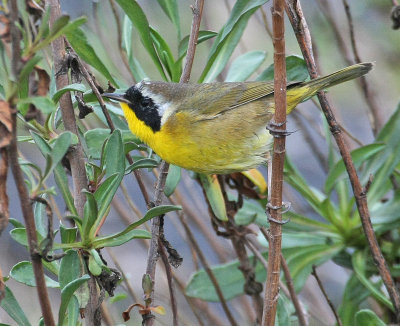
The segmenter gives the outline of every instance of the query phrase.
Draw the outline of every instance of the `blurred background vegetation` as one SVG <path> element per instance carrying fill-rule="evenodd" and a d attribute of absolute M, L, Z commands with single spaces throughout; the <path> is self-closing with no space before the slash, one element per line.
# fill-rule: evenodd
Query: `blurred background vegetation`
<path fill-rule="evenodd" d="M 286 215 L 292 221 L 284 226 L 283 253 L 289 264 L 294 283 L 311 325 L 335 325 L 335 318 L 310 272 L 314 265 L 344 325 L 361 325 L 364 317 L 378 325 L 394 323 L 393 308 L 370 256 L 344 168 L 316 102 L 309 101 L 302 104 L 288 119 L 288 129 L 297 131 L 287 139 L 288 160 L 286 165 L 284 198 L 291 202 L 292 209 Z M 395 281 L 399 281 L 400 236 L 399 167 L 400 158 L 399 141 L 400 120 L 398 111 L 400 76 L 400 33 L 392 28 L 390 16 L 392 1 L 350 1 L 356 44 L 362 61 L 375 62 L 375 68 L 366 78 L 379 109 L 378 113 L 385 126 L 374 135 L 367 114 L 367 102 L 358 81 L 351 81 L 328 90 L 336 108 L 337 118 L 348 133 L 347 139 L 364 185 L 373 173 L 368 199 L 375 231 Z M 255 302 L 243 293 L 244 278 L 238 267 L 235 241 L 250 243 L 263 254 L 267 245 L 257 225 L 266 226 L 264 179 L 267 173 L 263 167 L 254 178 L 221 179 L 232 201 L 244 194 L 244 205 L 234 216 L 235 226 L 224 224 L 211 214 L 200 183 L 194 173 L 173 168 L 168 185 L 171 195 L 163 204 L 182 205 L 182 213 L 168 213 L 165 219 L 165 237 L 183 258 L 182 266 L 173 270 L 177 290 L 179 318 L 182 325 L 228 325 L 225 316 L 182 221 L 188 224 L 219 281 L 230 310 L 239 325 L 254 325 L 256 311 Z M 191 2 L 182 0 L 172 1 L 87 1 L 69 0 L 61 2 L 62 13 L 70 16 L 70 22 L 85 16 L 88 20 L 78 27 L 64 33 L 73 48 L 94 75 L 98 84 L 106 90 L 109 80 L 116 89 L 125 89 L 141 79 L 178 81 L 184 60 L 174 63 L 185 51 L 184 37 L 189 34 L 192 17 Z M 201 29 L 203 38 L 197 47 L 191 81 L 272 79 L 273 49 L 271 37 L 270 1 L 205 1 Z M 24 172 L 38 182 L 36 167 L 43 172 L 47 164 L 37 137 L 31 135 L 32 130 L 49 144 L 54 144 L 63 130 L 55 92 L 55 74 L 50 48 L 47 44 L 35 54 L 41 58 L 34 64 L 45 71 L 50 78 L 48 93 L 40 95 L 53 100 L 38 102 L 33 101 L 35 73 L 30 71 L 29 93 L 19 97 L 18 131 L 20 156 L 25 162 Z M 140 169 L 146 187 L 152 195 L 157 174 L 158 158 L 130 135 L 119 107 L 106 103 L 116 128 L 122 132 L 111 137 L 99 105 L 85 81 L 75 88 L 95 111 L 77 122 L 87 162 L 99 165 L 111 155 L 104 143 L 120 140 L 136 159 L 149 158 Z M 301 4 L 312 35 L 321 76 L 349 65 L 353 61 L 348 22 L 342 1 L 310 0 Z M 123 324 L 122 313 L 131 303 L 143 303 L 142 276 L 145 271 L 149 240 L 135 239 L 122 245 L 100 251 L 109 266 L 123 272 L 123 279 L 112 298 L 107 295 L 103 305 L 104 323 L 108 325 Z M 11 275 L 6 283 L 32 325 L 36 325 L 41 317 L 34 287 L 29 287 L 28 276 L 21 278 L 21 262 L 30 259 L 15 228 L 23 229 L 21 212 L 13 179 L 9 177 L 7 184 L 12 222 L 1 235 L 0 246 L 1 267 L 4 276 Z M 147 208 L 134 177 L 125 175 L 110 205 L 110 211 L 101 230 L 102 235 L 116 234 L 145 215 Z M 51 174 L 40 188 L 53 208 L 55 227 L 73 228 L 62 192 Z M 286 40 L 289 78 L 307 79 L 307 72 L 295 37 L 287 21 Z M 157 268 L 154 304 L 164 306 L 166 315 L 157 315 L 157 323 L 171 325 L 171 309 L 165 272 L 161 265 Z M 10 51 L 6 36 L 2 32 L 0 97 L 8 100 L 10 85 Z M 138 12 L 127 12 L 128 3 L 138 3 L 143 10 L 152 29 L 151 42 L 157 52 L 157 60 L 143 44 L 142 26 L 133 19 Z M 278 325 L 298 324 L 290 299 L 282 293 L 278 315 Z M 43 20 L 43 11 L 39 8 L 24 21 L 21 17 L 21 28 L 34 36 Z M 241 21 L 232 19 L 239 5 L 260 7 Z M 263 284 L 266 274 L 261 263 L 251 257 L 257 281 Z M 60 288 L 49 288 L 53 310 L 57 312 L 60 305 Z M 45 230 L 44 208 L 36 202 L 37 223 Z M 1 323 L 14 325 L 15 321 L 4 309 L 0 309 Z M 230 22 L 235 28 L 235 34 L 225 40 L 219 38 Z M 135 310 L 126 325 L 140 325 L 142 320 Z M 233 229 L 254 233 L 233 237 L 228 231 Z M 222 42 L 216 59 L 209 57 L 217 42 Z M 1 15 L 7 18 L 8 1 L 3 1 Z M 48 271 L 47 275 L 57 282 L 59 275 Z M 165 4 L 175 4 L 167 17 Z M 94 170 L 88 169 L 88 176 L 97 181 Z M 354 317 L 362 308 L 371 310 L 361 313 L 357 322 Z M 28 54 L 31 44 L 24 39 L 23 45 Z M 216 226 L 230 236 L 217 234 Z M 6 18 L 1 26 L 3 32 L 8 27 Z M 30 105 L 31 121 L 25 116 Z M 245 249 L 249 256 L 254 255 L 246 244 Z M 44 9 L 43 1 L 32 2 Z M 25 10 L 24 1 L 20 1 L 20 10 Z M 343 39 L 343 47 L 338 45 L 337 38 Z M 58 234 L 55 241 L 65 242 Z M 148 236 L 139 233 L 130 238 Z M 149 229 L 143 223 L 141 230 Z"/>

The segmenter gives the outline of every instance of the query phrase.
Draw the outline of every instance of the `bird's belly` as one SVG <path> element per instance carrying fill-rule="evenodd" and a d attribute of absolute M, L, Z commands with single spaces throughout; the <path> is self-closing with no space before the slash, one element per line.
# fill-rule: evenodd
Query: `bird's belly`
<path fill-rule="evenodd" d="M 208 135 L 203 135 L 203 137 L 195 137 L 191 134 L 177 133 L 173 136 L 160 133 L 154 143 L 149 144 L 161 158 L 170 163 L 196 172 L 209 174 L 213 173 L 222 174 L 248 170 L 256 167 L 261 164 L 265 163 L 270 147 L 270 136 L 266 129 L 263 130 L 244 140 L 236 141 L 234 135 L 229 135 L 228 139 L 219 138 Z"/>

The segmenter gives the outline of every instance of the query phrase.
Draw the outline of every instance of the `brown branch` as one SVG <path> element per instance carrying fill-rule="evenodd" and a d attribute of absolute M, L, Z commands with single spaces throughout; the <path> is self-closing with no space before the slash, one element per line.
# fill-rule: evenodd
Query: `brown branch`
<path fill-rule="evenodd" d="M 187 52 L 186 59 L 183 71 L 180 80 L 181 83 L 189 82 L 197 44 L 198 35 L 200 27 L 200 24 L 202 16 L 204 4 L 204 0 L 196 0 L 194 5 L 192 7 L 193 17 Z"/>
<path fill-rule="evenodd" d="M 84 216 L 84 206 L 86 199 L 83 191 L 87 188 L 88 183 L 86 174 L 84 156 L 81 144 L 79 141 L 75 146 L 71 148 L 67 155 L 71 166 L 71 171 L 73 183 L 74 195 L 74 204 L 77 210 L 79 216 Z M 69 85 L 69 81 L 65 48 L 66 45 L 62 36 L 51 43 L 57 90 Z M 89 301 L 86 307 L 86 324 L 91 325 L 99 324 L 101 316 L 99 300 L 96 281 L 92 275 L 88 282 L 89 288 Z M 59 101 L 61 110 L 62 117 L 65 129 L 75 134 L 79 140 L 79 135 L 70 93 L 63 94 Z M 49 22 L 51 27 L 54 23 L 61 15 L 60 5 L 59 0 L 49 0 L 46 4 L 50 9 L 50 17 Z"/>
<path fill-rule="evenodd" d="M 18 152 L 16 134 L 16 111 L 12 115 L 13 125 L 13 138 L 9 148 L 9 161 L 16 185 L 20 200 L 20 203 L 25 223 L 30 255 L 31 256 L 32 266 L 34 273 L 36 286 L 43 317 L 45 324 L 51 326 L 55 325 L 49 298 L 44 277 L 44 271 L 40 255 L 37 249 L 38 245 L 37 240 L 35 221 L 32 207 L 28 192 L 26 188 L 22 171 L 18 161 Z"/>
<path fill-rule="evenodd" d="M 282 203 L 283 177 L 283 170 L 285 154 L 286 103 L 286 73 L 285 50 L 284 27 L 284 0 L 274 0 L 272 10 L 273 32 L 274 56 L 274 91 L 275 111 L 274 120 L 271 124 L 271 133 L 275 136 L 272 156 L 271 197 L 267 209 L 270 213 L 270 240 L 268 262 L 267 278 L 265 288 L 265 293 L 262 326 L 274 326 L 279 292 L 280 268 L 282 229 L 281 223 L 282 219 L 281 207 Z"/>
<path fill-rule="evenodd" d="M 246 243 L 242 237 L 245 237 L 242 235 L 233 235 L 231 238 L 232 244 L 239 262 L 238 268 L 242 273 L 244 277 L 245 281 L 244 289 L 244 293 L 250 296 L 253 302 L 252 306 L 256 313 L 256 323 L 259 324 L 261 320 L 263 311 L 263 300 L 261 295 L 262 291 L 262 283 L 256 281 L 256 277 L 254 267 L 247 254 L 245 247 Z M 239 232 L 238 228 L 235 229 Z"/>
<path fill-rule="evenodd" d="M 333 16 L 330 3 L 329 1 L 323 0 L 324 4 L 320 4 L 320 0 L 318 3 L 323 14 L 333 30 L 333 34 L 344 58 L 348 65 L 356 63 L 362 62 L 357 49 L 353 21 L 349 5 L 346 0 L 342 0 L 344 7 L 349 27 L 351 46 L 354 58 L 354 60 L 340 31 L 340 28 Z M 374 136 L 383 125 L 382 116 L 379 114 L 380 110 L 375 97 L 365 76 L 361 76 L 357 81 L 357 84 L 360 85 L 362 91 L 366 102 L 368 106 L 368 116 Z"/>
<path fill-rule="evenodd" d="M 80 142 L 69 151 L 67 156 L 70 162 L 74 189 L 74 203 L 79 215 L 83 217 L 83 208 L 86 200 L 83 192 L 81 191 L 87 188 L 87 181 L 83 151 Z M 61 37 L 51 42 L 54 64 L 54 68 L 56 76 L 56 84 L 58 90 L 69 85 L 69 80 L 67 72 L 65 68 L 66 63 L 65 58 L 65 46 L 64 39 Z M 76 124 L 74 111 L 70 94 L 68 91 L 60 99 L 60 105 L 63 122 L 66 130 L 70 131 L 79 137 L 78 129 Z M 51 27 L 54 23 L 61 15 L 59 0 L 50 0 L 47 2 L 50 9 L 50 25 Z"/>
<path fill-rule="evenodd" d="M 216 278 L 201 249 L 188 225 L 184 216 L 181 216 L 180 220 L 185 230 L 190 243 L 196 252 L 203 266 L 205 271 L 210 279 L 215 289 L 217 295 L 224 311 L 226 315 L 232 326 L 238 325 L 237 324 L 229 309 L 217 279 Z"/>
<path fill-rule="evenodd" d="M 377 103 L 375 95 L 372 91 L 366 76 L 361 76 L 359 79 L 359 83 L 364 94 L 365 99 L 369 109 L 368 115 L 373 132 L 374 136 L 381 129 L 384 124 L 382 117 L 379 113 L 380 112 L 380 108 Z M 354 30 L 354 26 L 349 4 L 348 4 L 347 0 L 342 0 L 346 14 L 348 22 L 351 42 L 352 49 L 355 59 L 356 63 L 362 62 L 357 48 L 355 35 Z"/>
<path fill-rule="evenodd" d="M 24 218 L 28 243 L 39 301 L 41 308 L 43 318 L 45 324 L 51 326 L 55 325 L 44 276 L 44 271 L 41 258 L 37 250 L 37 239 L 34 215 L 28 192 L 25 185 L 24 178 L 18 159 L 17 134 L 17 125 L 16 118 L 17 112 L 13 104 L 15 98 L 11 97 L 9 101 L 8 114 L 11 118 L 11 130 L 12 134 L 11 141 L 8 147 L 8 152 L 9 164 L 12 171 L 19 196 L 22 213 Z M 21 40 L 20 33 L 15 23 L 19 21 L 18 12 L 17 0 L 10 1 L 10 30 L 12 46 L 12 72 L 17 81 L 22 67 L 20 43 Z"/>
<path fill-rule="evenodd" d="M 106 107 L 104 100 L 101 95 L 99 90 L 94 81 L 92 76 L 83 63 L 77 54 L 73 50 L 74 57 L 76 58 L 83 76 L 88 83 L 90 88 L 91 88 L 97 99 L 101 108 L 102 112 L 104 115 L 108 126 L 112 132 L 116 129 L 110 115 Z M 138 170 L 134 170 L 133 172 L 137 181 L 142 194 L 147 205 L 149 205 L 150 201 L 148 193 L 146 188 L 142 180 L 140 172 Z M 129 163 L 129 164 L 133 164 L 133 158 L 128 154 L 126 154 L 126 157 Z"/>
<path fill-rule="evenodd" d="M 3 230 L 7 227 L 9 218 L 9 202 L 7 192 L 7 185 L 8 163 L 8 155 L 7 148 L 0 148 L 0 236 Z"/>
<path fill-rule="evenodd" d="M 301 304 L 294 287 L 293 280 L 287 263 L 284 257 L 281 252 L 281 266 L 286 280 L 288 295 L 286 292 L 287 297 L 290 297 L 292 301 L 295 308 L 299 323 L 300 326 L 307 326 L 308 324 L 302 304 Z M 267 230 L 262 227 L 261 226 L 260 230 L 266 240 L 270 243 L 270 235 Z M 284 289 L 282 285 L 280 286 Z"/>
<path fill-rule="evenodd" d="M 333 303 L 332 302 L 329 297 L 317 273 L 315 265 L 313 265 L 311 274 L 313 275 L 316 280 L 321 291 L 332 312 L 333 313 L 335 318 L 338 325 L 341 326 L 343 325 L 339 316 L 337 313 Z"/>
<path fill-rule="evenodd" d="M 350 152 L 345 142 L 341 131 L 332 112 L 331 106 L 324 92 L 319 92 L 318 96 L 321 106 L 341 154 L 349 176 L 363 228 L 375 263 L 378 269 L 389 295 L 395 310 L 396 318 L 397 322 L 400 322 L 400 297 L 378 243 L 375 236 L 369 213 L 366 193 L 361 184 L 359 179 L 353 162 L 350 155 Z M 311 78 L 317 77 L 317 72 L 311 44 L 311 37 L 309 33 L 308 27 L 298 0 L 286 0 L 286 9 L 291 23 L 307 65 Z"/>
<path fill-rule="evenodd" d="M 194 5 L 192 8 L 193 18 L 186 59 L 182 74 L 180 80 L 181 84 L 189 81 L 195 53 L 203 8 L 204 0 L 196 0 Z M 154 297 L 154 286 L 156 263 L 158 259 L 158 245 L 160 238 L 160 226 L 162 225 L 161 220 L 164 217 L 156 217 L 152 219 L 152 225 L 151 229 L 152 237 L 148 254 L 146 272 L 151 278 L 153 282 L 153 290 L 149 297 L 153 303 Z M 153 205 L 158 206 L 161 202 L 169 167 L 169 164 L 163 161 L 160 168 L 160 174 L 158 178 L 154 198 Z M 143 315 L 143 319 L 146 326 L 152 326 L 154 323 L 154 318 L 146 314 L 147 315 Z"/>
<path fill-rule="evenodd" d="M 178 326 L 179 325 L 178 318 L 178 313 L 176 297 L 175 290 L 173 285 L 172 274 L 171 266 L 168 260 L 168 258 L 166 250 L 162 242 L 160 241 L 157 243 L 159 244 L 158 248 L 160 256 L 165 268 L 167 278 L 170 297 L 170 302 L 172 310 L 173 316 L 173 321 L 172 325 L 174 326 Z"/>

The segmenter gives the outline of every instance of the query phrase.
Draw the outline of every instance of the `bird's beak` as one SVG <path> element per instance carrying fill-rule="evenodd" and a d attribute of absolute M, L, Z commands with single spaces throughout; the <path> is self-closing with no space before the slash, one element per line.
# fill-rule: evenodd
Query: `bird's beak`
<path fill-rule="evenodd" d="M 123 102 L 128 104 L 130 103 L 128 99 L 126 99 L 125 94 L 109 93 L 104 93 L 100 95 L 103 97 L 105 97 L 119 102 Z"/>

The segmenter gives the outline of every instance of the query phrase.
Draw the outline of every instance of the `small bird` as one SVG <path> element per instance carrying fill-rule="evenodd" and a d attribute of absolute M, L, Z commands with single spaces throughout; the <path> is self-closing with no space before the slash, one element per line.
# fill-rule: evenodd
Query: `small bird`
<path fill-rule="evenodd" d="M 143 81 L 127 89 L 124 94 L 108 93 L 101 94 L 107 98 L 119 101 L 131 131 L 158 154 L 166 162 L 197 172 L 207 174 L 226 174 L 249 170 L 267 162 L 273 139 L 266 127 L 271 120 L 275 111 L 273 82 L 221 82 L 197 84 L 191 83 L 173 83 L 153 81 Z M 287 110 L 288 114 L 301 102 L 313 96 L 318 92 L 327 88 L 360 77 L 372 69 L 373 63 L 360 63 L 345 68 L 327 76 L 303 82 L 289 82 L 287 86 Z"/>

